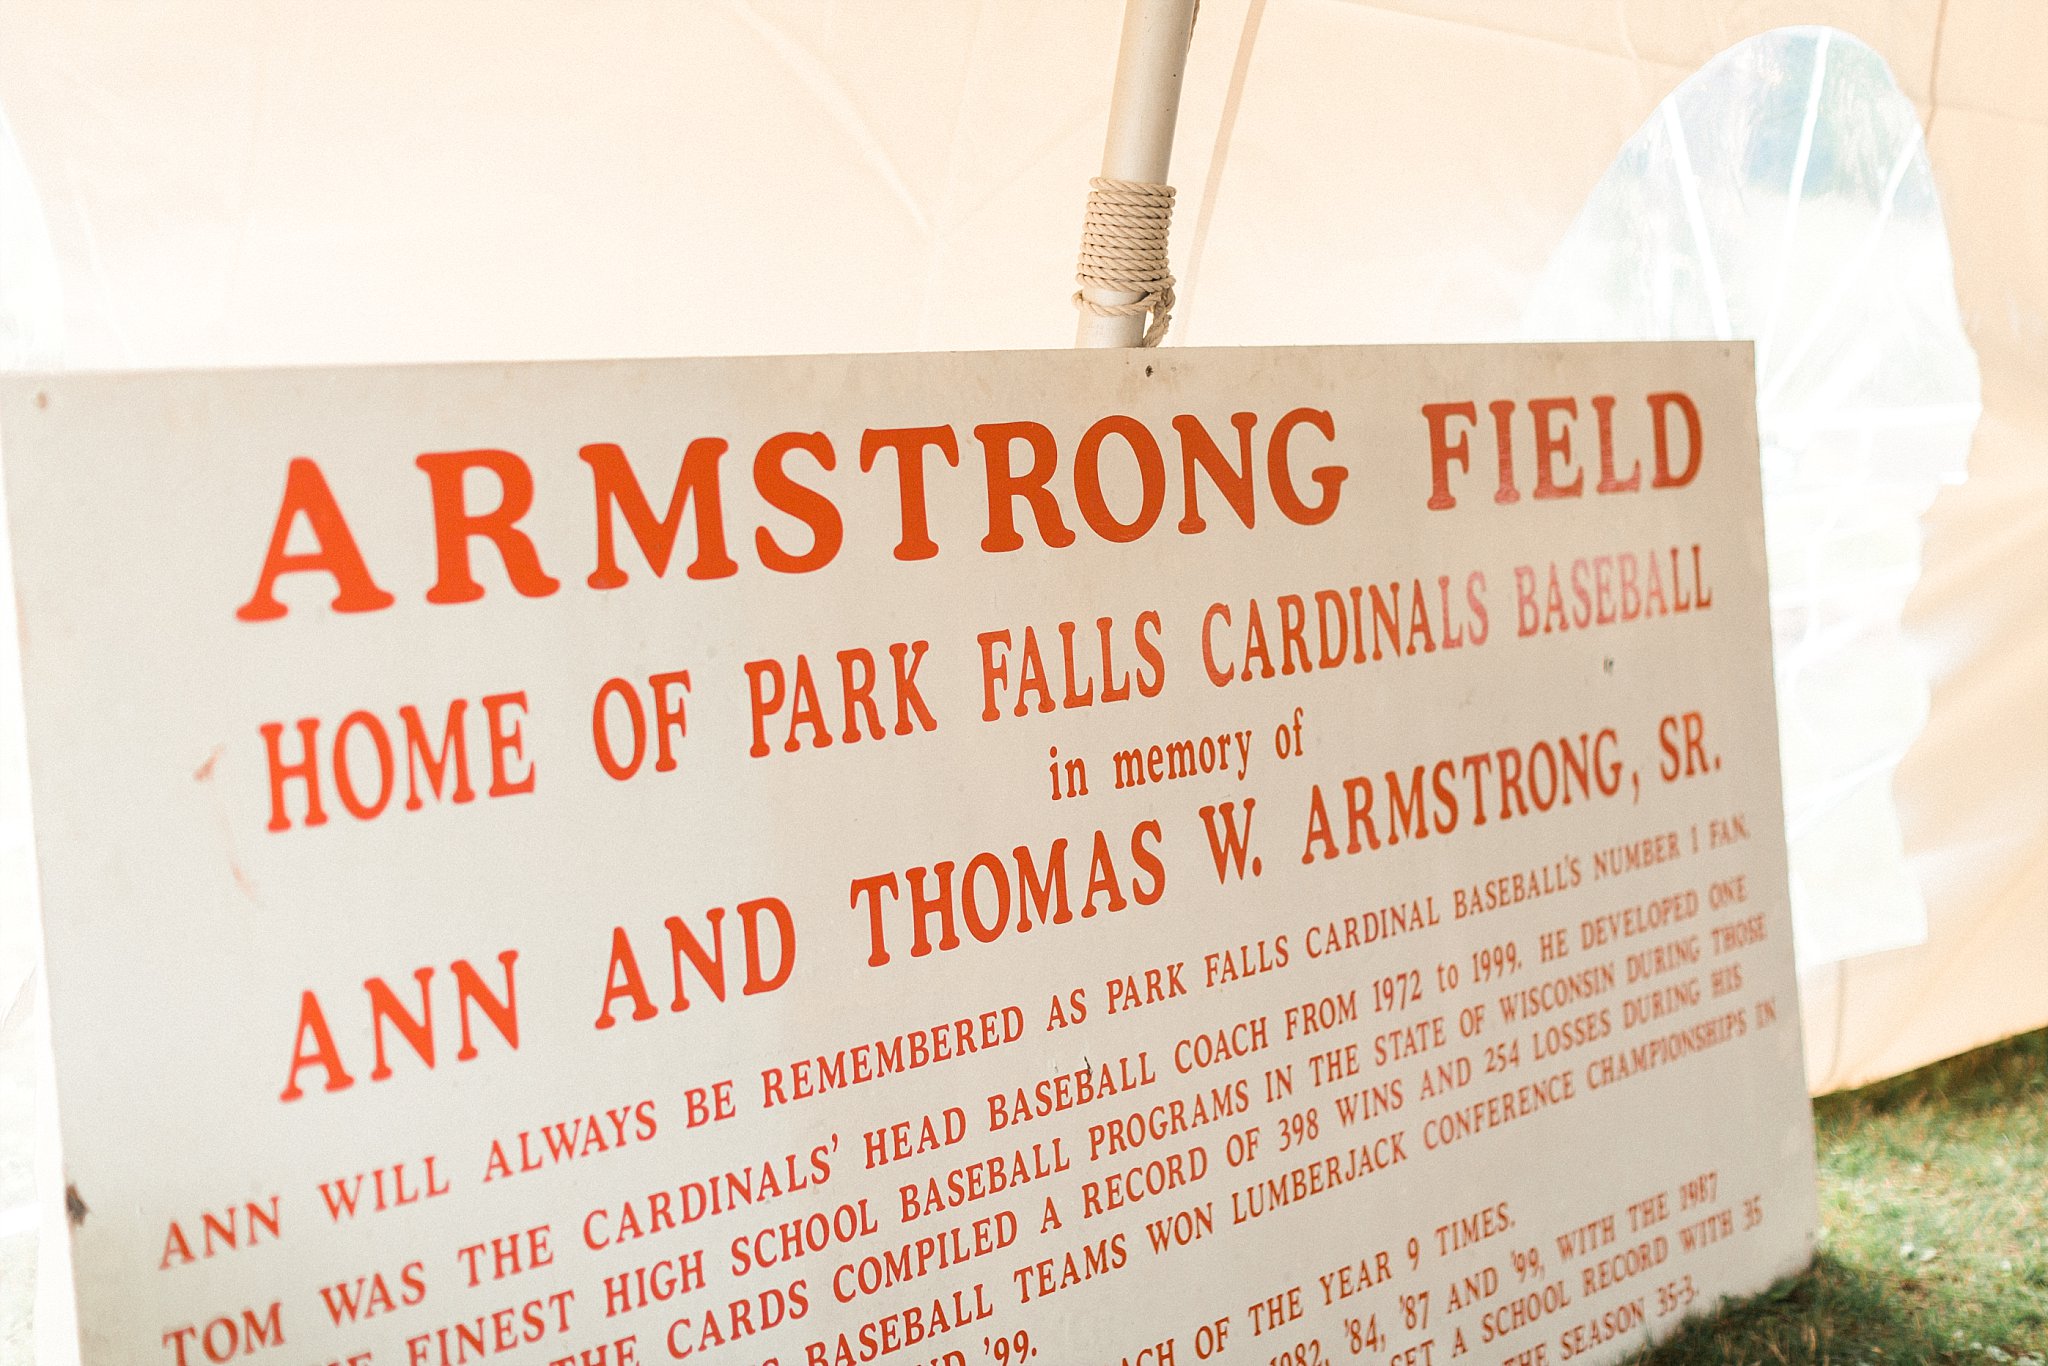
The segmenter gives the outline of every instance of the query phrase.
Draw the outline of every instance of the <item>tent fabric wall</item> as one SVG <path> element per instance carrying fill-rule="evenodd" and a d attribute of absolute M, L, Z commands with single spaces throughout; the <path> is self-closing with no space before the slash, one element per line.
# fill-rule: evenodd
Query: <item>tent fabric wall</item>
<path fill-rule="evenodd" d="M 2048 1021 L 2048 714 L 2048 574 L 2048 239 L 2048 93 L 2024 57 L 2048 45 L 2048 8 L 1973 0 L 1918 4 L 1576 5 L 1508 7 L 1456 0 L 1377 4 L 1274 1 L 1235 7 L 1258 22 L 1227 166 L 1204 171 L 1210 232 L 1190 270 L 1182 341 L 1201 344 L 1487 338 L 1511 335 L 1539 271 L 1614 153 L 1672 88 L 1717 52 L 1758 31 L 1801 23 L 1838 26 L 1878 49 L 1921 114 L 1949 229 L 1963 320 L 1983 373 L 1983 411 L 1965 484 L 1945 491 L 1928 514 L 1924 574 L 1906 615 L 1935 686 L 1931 715 L 1894 785 L 1912 865 L 1930 904 L 1926 944 L 1818 968 L 1802 979 L 1810 1082 L 1816 1093 L 1871 1081 Z"/>
<path fill-rule="evenodd" d="M 1066 346 L 1070 280 L 1086 182 L 1100 153 L 1122 8 L 1108 0 L 630 0 L 339 4 L 333 0 L 16 0 L 0 56 L 0 100 L 41 203 L 61 287 L 59 364 L 87 368 Z M 1945 491 L 1928 514 L 1925 571 L 1907 616 L 1935 684 L 1931 717 L 1895 782 L 1911 863 L 1930 904 L 1926 944 L 1824 967 L 1804 980 L 1810 1082 L 1818 1092 L 1877 1078 L 2048 1021 L 2048 723 L 2048 121 L 2036 57 L 2048 47 L 2048 7 L 2021 0 L 1553 0 L 1204 0 L 1190 56 L 1173 177 L 1181 192 L 1173 255 L 1182 300 L 1171 343 L 1202 345 L 1511 338 L 1546 260 L 1618 149 L 1683 78 L 1724 48 L 1774 26 L 1832 24 L 1876 48 L 1921 114 L 1952 244 L 1962 314 L 1982 370 L 1984 411 L 1965 484 Z"/>

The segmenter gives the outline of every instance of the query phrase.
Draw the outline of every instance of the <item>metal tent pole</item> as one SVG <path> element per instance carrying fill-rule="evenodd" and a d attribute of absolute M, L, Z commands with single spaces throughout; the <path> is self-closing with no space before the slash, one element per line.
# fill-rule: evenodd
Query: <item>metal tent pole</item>
<path fill-rule="evenodd" d="M 1186 58 L 1198 0 L 1127 0 L 1101 174 L 1106 179 L 1166 184 Z M 1139 345 L 1147 326 L 1143 314 L 1103 316 L 1081 309 L 1075 346 L 1082 348 L 1131 347 Z M 1083 295 L 1098 304 L 1109 305 L 1135 303 L 1142 295 L 1083 286 Z"/>

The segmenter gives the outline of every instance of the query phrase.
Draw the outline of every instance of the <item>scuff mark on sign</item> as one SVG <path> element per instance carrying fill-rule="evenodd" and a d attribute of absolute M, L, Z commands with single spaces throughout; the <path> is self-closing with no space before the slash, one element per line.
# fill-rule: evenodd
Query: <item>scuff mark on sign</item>
<path fill-rule="evenodd" d="M 261 903 L 255 884 L 240 864 L 233 835 L 232 823 L 216 787 L 214 802 L 224 844 L 229 872 L 238 890 L 252 903 L 260 907 Z M 204 784 L 213 780 L 218 762 L 226 751 L 225 742 L 215 746 L 193 772 L 193 781 Z"/>

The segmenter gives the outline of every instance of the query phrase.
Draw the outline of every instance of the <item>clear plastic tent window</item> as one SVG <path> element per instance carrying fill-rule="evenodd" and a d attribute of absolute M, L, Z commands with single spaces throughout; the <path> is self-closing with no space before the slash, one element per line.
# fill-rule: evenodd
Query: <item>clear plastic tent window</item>
<path fill-rule="evenodd" d="M 1550 261 L 1524 321 L 1527 336 L 1570 339 L 1755 337 L 1768 552 L 1797 952 L 1804 968 L 1926 941 L 1926 904 L 1908 865 L 1891 792 L 1892 774 L 1928 716 L 1929 674 L 1901 626 L 1906 601 L 1921 572 L 1921 516 L 1943 483 L 1961 482 L 1980 406 L 1978 366 L 1959 319 L 1949 245 L 1917 116 L 1876 51 L 1837 31 L 1803 27 L 1764 34 L 1725 51 L 1672 93 L 1618 155 Z"/>

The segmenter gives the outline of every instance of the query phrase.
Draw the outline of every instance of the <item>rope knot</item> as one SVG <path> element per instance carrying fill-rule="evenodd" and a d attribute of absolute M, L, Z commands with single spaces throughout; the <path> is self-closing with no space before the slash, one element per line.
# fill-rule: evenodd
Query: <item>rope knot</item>
<path fill-rule="evenodd" d="M 1151 315 L 1141 345 L 1156 347 L 1166 333 L 1174 300 L 1174 280 L 1168 268 L 1168 240 L 1175 189 L 1167 185 L 1099 177 L 1091 179 L 1076 278 L 1081 287 L 1072 298 L 1075 306 L 1102 317 Z M 1104 304 L 1086 296 L 1088 290 L 1138 295 L 1132 303 Z"/>

